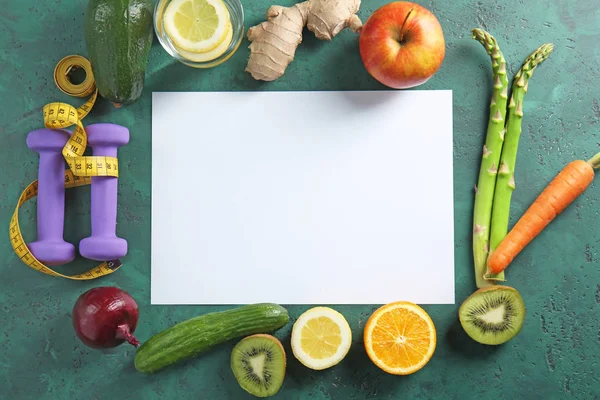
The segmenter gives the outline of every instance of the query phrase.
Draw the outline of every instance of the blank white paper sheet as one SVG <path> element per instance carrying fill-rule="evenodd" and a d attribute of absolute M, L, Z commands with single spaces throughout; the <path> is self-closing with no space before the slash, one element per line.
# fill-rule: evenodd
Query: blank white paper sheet
<path fill-rule="evenodd" d="M 151 303 L 233 305 L 266 302 L 285 304 L 381 304 L 401 300 L 424 304 L 454 304 L 454 286 L 452 91 L 362 91 L 358 92 L 255 92 L 153 93 L 152 116 L 152 214 Z"/>

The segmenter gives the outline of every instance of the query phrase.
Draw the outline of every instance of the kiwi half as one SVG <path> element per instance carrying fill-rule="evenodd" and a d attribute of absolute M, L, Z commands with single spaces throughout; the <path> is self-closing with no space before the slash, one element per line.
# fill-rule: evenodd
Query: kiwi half
<path fill-rule="evenodd" d="M 259 397 L 267 397 L 276 394 L 282 386 L 285 374 L 286 366 L 286 357 L 284 349 L 280 341 L 276 338 L 270 335 L 264 334 L 257 334 L 245 338 L 238 343 L 234 348 L 231 355 L 231 368 L 239 385 L 250 394 Z"/>
<path fill-rule="evenodd" d="M 522 327 L 526 312 L 522 297 L 516 289 L 506 286 L 499 285 L 480 289 L 464 301 L 459 310 L 460 323 L 467 334 L 477 342 L 488 345 L 498 345 L 506 342 L 518 334 Z"/>

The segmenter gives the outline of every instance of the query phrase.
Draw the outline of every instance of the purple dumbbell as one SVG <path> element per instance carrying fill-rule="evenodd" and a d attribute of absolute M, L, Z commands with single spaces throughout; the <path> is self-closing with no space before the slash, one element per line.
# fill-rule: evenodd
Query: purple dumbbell
<path fill-rule="evenodd" d="M 75 248 L 71 243 L 65 242 L 63 238 L 64 220 L 65 193 L 64 180 L 65 162 L 61 152 L 70 137 L 70 132 L 65 130 L 38 129 L 29 133 L 26 140 L 27 146 L 31 149 L 39 153 L 37 216 L 37 241 L 28 244 L 29 249 L 36 258 L 43 263 L 52 266 L 70 263 L 75 257 Z"/>
<path fill-rule="evenodd" d="M 92 177 L 91 197 L 91 227 L 92 233 L 90 237 L 82 239 L 79 246 L 79 251 L 82 256 L 92 260 L 103 261 L 115 260 L 126 255 L 127 251 L 127 241 L 116 236 L 117 197 L 118 187 L 118 178 L 105 176 L 106 177 Z M 92 147 L 94 156 L 106 156 L 117 157 L 117 148 L 128 143 L 129 139 L 129 132 L 127 128 L 115 124 L 105 123 L 87 125 L 86 130 L 88 138 L 88 144 Z"/>

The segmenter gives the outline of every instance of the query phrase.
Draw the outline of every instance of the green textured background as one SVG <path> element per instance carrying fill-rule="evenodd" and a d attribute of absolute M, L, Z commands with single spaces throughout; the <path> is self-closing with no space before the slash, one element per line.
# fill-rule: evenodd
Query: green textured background
<path fill-rule="evenodd" d="M 529 309 L 522 333 L 502 347 L 486 347 L 469 340 L 457 322 L 457 306 L 474 290 L 471 250 L 472 187 L 476 181 L 487 118 L 491 81 L 489 60 L 482 47 L 468 36 L 472 27 L 485 27 L 499 39 L 512 74 L 531 51 L 544 42 L 554 42 L 557 50 L 533 76 L 525 104 L 525 117 L 517 169 L 517 190 L 513 197 L 512 222 L 520 215 L 557 172 L 570 160 L 589 157 L 600 150 L 599 134 L 600 14 L 597 0 L 504 0 L 457 1 L 427 0 L 418 2 L 434 11 L 444 28 L 448 52 L 440 72 L 420 89 L 450 89 L 454 90 L 455 233 L 456 305 L 426 306 L 438 329 L 438 348 L 427 367 L 408 378 L 386 375 L 370 363 L 363 350 L 361 336 L 364 323 L 376 305 L 338 307 L 353 328 L 354 345 L 342 364 L 322 372 L 309 371 L 290 356 L 287 378 L 278 399 L 347 399 L 394 398 L 597 399 L 600 395 L 600 337 L 599 202 L 600 190 L 598 181 L 524 251 L 508 271 L 509 283 L 521 292 Z M 116 285 L 132 293 L 141 307 L 141 319 L 136 334 L 142 341 L 176 322 L 220 307 L 182 306 L 150 306 L 151 91 L 274 90 L 336 90 L 385 89 L 364 71 L 357 48 L 357 36 L 346 30 L 330 43 L 317 41 L 309 32 L 284 77 L 272 84 L 259 83 L 243 72 L 249 53 L 246 39 L 231 60 L 213 70 L 196 70 L 174 62 L 154 39 L 143 97 L 133 105 L 118 110 L 101 100 L 85 123 L 112 122 L 130 127 L 132 141 L 120 151 L 121 170 L 119 200 L 118 234 L 129 241 L 130 251 L 124 260 L 125 266 L 112 276 L 89 282 L 73 282 L 43 275 L 25 267 L 12 252 L 7 236 L 0 244 L 0 399 L 242 399 L 247 397 L 233 379 L 228 360 L 233 343 L 226 344 L 200 358 L 147 378 L 133 369 L 134 349 L 124 345 L 105 354 L 85 347 L 75 338 L 71 323 L 71 309 L 78 295 L 98 285 Z M 6 228 L 17 199 L 24 186 L 37 177 L 37 155 L 25 146 L 26 133 L 42 126 L 41 108 L 47 102 L 59 100 L 81 103 L 62 94 L 53 84 L 52 73 L 56 62 L 67 54 L 86 54 L 81 32 L 85 0 L 34 1 L 0 0 L 0 155 L 3 167 L 0 182 L 0 219 Z M 68 191 L 65 238 L 74 244 L 89 233 L 89 187 Z M 271 1 L 244 0 L 246 28 L 261 21 Z M 20 220 L 28 242 L 35 238 L 35 201 L 23 207 Z M 364 1 L 359 14 L 363 21 L 386 0 Z M 59 269 L 64 272 L 83 271 L 94 264 L 82 259 Z M 389 277 L 369 276 L 365 265 L 365 290 L 377 290 L 377 281 Z M 289 352 L 290 324 L 278 333 Z M 288 307 L 293 320 L 310 306 Z M 292 0 L 278 0 L 277 4 L 292 5 Z M 407 195 L 419 196 L 406 188 Z"/>

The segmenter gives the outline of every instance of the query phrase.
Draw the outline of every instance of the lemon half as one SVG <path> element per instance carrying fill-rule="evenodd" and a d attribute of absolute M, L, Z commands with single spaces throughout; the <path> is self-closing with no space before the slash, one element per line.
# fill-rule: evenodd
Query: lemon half
<path fill-rule="evenodd" d="M 295 323 L 292 330 L 291 345 L 294 356 L 303 364 L 309 368 L 316 370 L 322 370 L 338 364 L 346 355 L 350 348 L 352 340 L 352 332 L 345 318 L 339 312 L 327 307 L 315 307 L 302 314 Z"/>
<path fill-rule="evenodd" d="M 165 31 L 176 46 L 181 49 L 189 52 L 198 53 L 208 52 L 218 47 L 226 38 L 231 26 L 230 16 L 227 7 L 222 0 L 172 0 L 165 11 L 163 17 Z"/>

